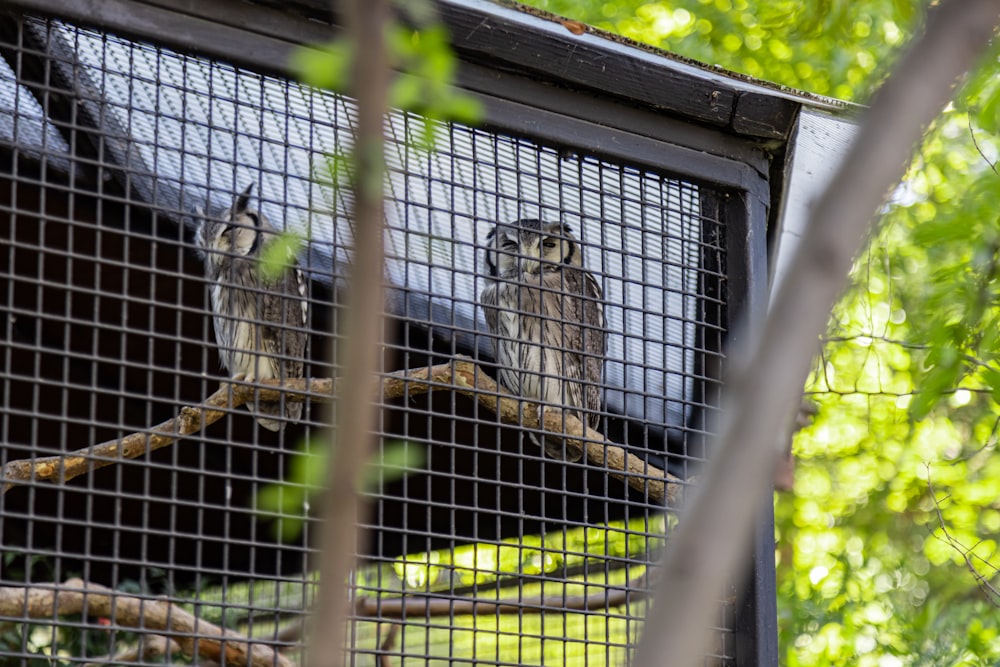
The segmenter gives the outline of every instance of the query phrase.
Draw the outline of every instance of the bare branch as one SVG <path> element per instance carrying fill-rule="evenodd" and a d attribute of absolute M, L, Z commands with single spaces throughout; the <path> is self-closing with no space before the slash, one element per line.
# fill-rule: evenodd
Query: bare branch
<path fill-rule="evenodd" d="M 445 597 L 440 594 L 422 594 L 418 596 L 383 599 L 373 598 L 359 598 L 355 607 L 355 614 L 362 617 L 392 618 L 464 615 L 530 614 L 557 613 L 571 611 L 592 611 L 612 609 L 648 597 L 646 573 L 621 586 L 609 587 L 588 595 L 572 596 L 539 596 L 494 600 L 458 599 Z"/>
<path fill-rule="evenodd" d="M 197 618 L 180 607 L 163 600 L 136 597 L 122 594 L 102 586 L 74 578 L 69 580 L 59 589 L 32 587 L 0 587 L 0 616 L 34 619 L 71 615 L 101 616 L 110 618 L 118 625 L 146 630 L 155 630 L 177 643 L 189 658 L 197 655 L 223 664 L 244 665 L 251 667 L 295 667 L 293 662 L 265 645 L 251 642 L 249 638 Z"/>
<path fill-rule="evenodd" d="M 320 533 L 320 582 L 313 615 L 308 622 L 313 626 L 306 658 L 307 667 L 332 667 L 341 664 L 349 609 L 348 576 L 356 561 L 363 508 L 357 488 L 374 443 L 373 429 L 377 414 L 374 392 L 380 361 L 384 299 L 384 189 L 385 177 L 384 118 L 388 105 L 390 81 L 388 26 L 391 18 L 389 0 L 351 0 L 334 4 L 333 11 L 343 10 L 346 32 L 352 42 L 350 92 L 357 106 L 353 156 L 353 203 L 354 259 L 349 278 L 343 344 L 337 355 L 336 336 L 331 339 L 331 359 L 345 359 L 344 380 L 336 401 L 327 478 L 327 488 L 322 509 L 324 524 Z"/>
<path fill-rule="evenodd" d="M 586 448 L 587 459 L 637 491 L 658 502 L 676 506 L 686 482 L 646 462 L 582 423 L 571 414 L 565 414 L 552 406 L 543 406 L 544 424 L 538 421 L 539 404 L 512 396 L 471 361 L 459 359 L 450 363 L 389 374 L 382 379 L 382 399 L 406 398 L 438 391 L 449 391 L 469 397 L 496 414 L 502 423 L 546 431 L 557 436 L 567 436 L 567 447 Z M 2 469 L 3 492 L 25 482 L 49 480 L 62 483 L 97 469 L 141 456 L 145 453 L 171 444 L 183 436 L 196 433 L 257 396 L 266 401 L 277 401 L 283 395 L 285 401 L 329 402 L 333 389 L 342 384 L 329 379 L 295 379 L 284 381 L 258 381 L 259 386 L 242 384 L 225 385 L 198 406 L 185 407 L 178 416 L 155 427 L 149 432 L 141 432 L 58 456 L 10 461 Z"/>
<path fill-rule="evenodd" d="M 136 644 L 120 651 L 113 655 L 107 655 L 93 658 L 83 667 L 102 667 L 109 664 L 115 664 L 141 662 L 151 662 L 157 659 L 184 652 L 182 648 L 176 641 L 161 635 L 149 634 L 141 636 Z"/>
<path fill-rule="evenodd" d="M 3 483 L 0 493 L 5 493 L 15 485 L 34 480 L 50 480 L 63 483 L 83 474 L 171 445 L 183 436 L 190 435 L 219 420 L 235 407 L 253 399 L 254 389 L 250 386 L 225 385 L 198 406 L 184 407 L 178 416 L 162 423 L 147 431 L 133 433 L 123 438 L 105 442 L 62 455 L 11 461 L 4 465 L 0 479 Z"/>
<path fill-rule="evenodd" d="M 667 547 L 662 579 L 636 654 L 636 667 L 671 665 L 687 667 L 701 662 L 717 600 L 747 552 L 756 514 L 768 499 L 779 431 L 794 411 L 834 303 L 845 286 L 853 259 L 866 240 L 872 219 L 892 186 L 901 178 L 924 129 L 947 103 L 960 76 L 972 67 L 994 33 L 1000 10 L 997 0 L 952 0 L 939 2 L 931 12 L 924 35 L 916 40 L 877 94 L 860 127 L 853 146 L 813 210 L 806 233 L 795 252 L 788 273 L 778 285 L 764 327 L 748 327 L 742 348 L 733 351 L 720 435 L 711 460 Z"/>
<path fill-rule="evenodd" d="M 976 137 L 972 122 L 972 117 L 971 113 L 968 117 L 968 125 L 969 133 L 975 148 L 983 160 L 991 169 L 995 175 L 1000 176 L 1000 173 L 997 168 L 995 163 L 989 160 L 980 146 L 976 138 Z"/>
<path fill-rule="evenodd" d="M 380 645 L 379 667 L 393 667 L 388 652 L 392 650 L 396 639 L 399 633 L 400 625 L 397 623 L 391 623 L 385 638 Z M 379 626 L 379 635 L 381 631 L 381 626 Z"/>
<path fill-rule="evenodd" d="M 991 579 L 997 575 L 998 568 L 988 561 L 974 553 L 975 546 L 967 547 L 949 532 L 944 518 L 939 499 L 936 494 L 930 475 L 930 466 L 925 464 L 927 469 L 928 489 L 931 495 L 939 525 L 941 536 L 931 530 L 931 536 L 949 546 L 960 554 L 968 570 L 972 575 L 979 589 L 993 606 L 1000 607 L 1000 591 L 991 583 Z M 993 575 L 989 577 L 981 572 L 975 561 L 982 563 L 993 571 Z"/>

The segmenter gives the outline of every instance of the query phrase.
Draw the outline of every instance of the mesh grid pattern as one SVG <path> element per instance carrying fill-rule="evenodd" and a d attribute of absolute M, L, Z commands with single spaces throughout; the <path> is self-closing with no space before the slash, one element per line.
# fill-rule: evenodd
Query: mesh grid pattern
<path fill-rule="evenodd" d="M 0 463 L 61 454 L 152 427 L 210 395 L 224 378 L 213 333 L 205 272 L 193 242 L 200 207 L 217 216 L 249 182 L 255 185 L 253 205 L 279 227 L 307 238 L 298 259 L 310 282 L 306 376 L 330 377 L 338 371 L 338 314 L 352 246 L 349 197 L 330 180 L 329 167 L 350 148 L 355 110 L 349 99 L 267 76 L 55 21 L 20 19 L 0 30 L 0 271 L 4 345 L 0 375 Z M 657 467 L 686 478 L 703 457 L 701 438 L 714 407 L 726 322 L 725 294 L 725 228 L 705 187 L 535 141 L 457 125 L 440 125 L 433 151 L 413 147 L 422 119 L 396 112 L 388 118 L 386 372 L 409 372 L 468 356 L 483 373 L 495 374 L 490 337 L 479 302 L 484 283 L 484 243 L 495 223 L 534 218 L 565 222 L 577 235 L 585 264 L 603 290 L 608 333 L 600 429 L 609 439 Z M 416 451 L 422 461 L 367 486 L 366 535 L 352 584 L 356 603 L 348 642 L 358 665 L 384 654 L 392 664 L 621 664 L 646 612 L 647 567 L 657 561 L 674 514 L 591 462 L 568 463 L 547 458 L 517 424 L 504 423 L 469 396 L 442 390 L 424 396 L 384 398 L 379 419 L 380 451 Z M 275 434 L 258 428 L 245 407 L 174 445 L 79 476 L 64 485 L 32 480 L 13 487 L 0 498 L 0 586 L 65 587 L 73 577 L 143 600 L 166 599 L 200 618 L 300 658 L 297 634 L 315 583 L 315 497 L 306 495 L 296 476 L 316 464 L 327 410 L 308 400 L 302 420 Z M 43 654 L 78 663 L 152 642 L 150 630 L 133 630 L 112 613 L 52 618 L 0 613 L 0 664 L 15 664 Z M 707 665 L 735 660 L 731 599 L 720 607 L 718 643 Z M 285 479 L 283 509 L 261 513 L 259 501 Z M 488 613 L 468 609 L 471 600 L 504 603 Z"/>

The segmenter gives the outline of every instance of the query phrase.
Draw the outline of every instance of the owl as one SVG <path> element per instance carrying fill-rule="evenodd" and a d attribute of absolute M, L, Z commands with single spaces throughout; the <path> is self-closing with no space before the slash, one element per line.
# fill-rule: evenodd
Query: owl
<path fill-rule="evenodd" d="M 488 272 L 488 283 L 480 298 L 492 338 L 499 385 L 514 394 L 566 409 L 592 428 L 597 428 L 600 420 L 601 386 L 607 339 L 601 289 L 593 275 L 583 269 L 581 248 L 568 225 L 524 218 L 511 224 L 498 224 L 487 236 L 486 264 Z M 570 456 L 560 438 L 547 437 L 544 444 L 546 453 L 555 458 L 578 461 L 580 455 Z"/>
<path fill-rule="evenodd" d="M 278 237 L 277 232 L 264 215 L 248 208 L 252 183 L 236 199 L 233 206 L 216 218 L 203 216 L 196 237 L 208 280 L 215 335 L 222 363 L 234 379 L 252 382 L 256 380 L 302 378 L 303 372 L 308 306 L 306 281 L 293 255 L 289 254 L 287 266 L 278 277 L 264 276 L 258 263 L 262 253 Z M 258 401 L 254 409 L 258 424 L 271 431 L 280 431 L 286 420 L 298 421 L 302 416 L 302 402 L 285 402 L 283 410 L 279 402 Z"/>

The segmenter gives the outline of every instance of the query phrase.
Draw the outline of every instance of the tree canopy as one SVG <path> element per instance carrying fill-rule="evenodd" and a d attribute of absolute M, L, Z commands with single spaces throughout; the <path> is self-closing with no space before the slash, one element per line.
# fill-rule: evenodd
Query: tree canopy
<path fill-rule="evenodd" d="M 1000 602 L 992 587 L 1000 521 L 1000 458 L 994 454 L 1000 422 L 1000 309 L 996 308 L 1000 267 L 1000 175 L 997 168 L 1000 83 L 997 46 L 929 130 L 904 183 L 894 192 L 865 253 L 856 260 L 851 287 L 836 308 L 805 393 L 820 406 L 814 424 L 797 435 L 794 450 L 798 461 L 793 491 L 775 497 L 781 652 L 786 665 L 988 665 L 1000 660 Z M 620 0 L 530 0 L 534 6 L 708 63 L 802 90 L 864 103 L 889 71 L 896 56 L 920 26 L 927 7 L 907 0 L 822 0 L 677 0 L 645 3 Z"/>

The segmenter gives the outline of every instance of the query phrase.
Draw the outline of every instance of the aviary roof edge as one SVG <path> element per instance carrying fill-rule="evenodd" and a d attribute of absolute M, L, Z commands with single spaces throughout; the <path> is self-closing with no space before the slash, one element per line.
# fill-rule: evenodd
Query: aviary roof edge
<path fill-rule="evenodd" d="M 855 103 L 809 92 L 762 79 L 758 79 L 720 66 L 706 63 L 590 25 L 586 25 L 586 32 L 629 49 L 639 50 L 674 62 L 678 65 L 693 69 L 692 76 L 701 76 L 711 80 L 718 78 L 728 80 L 728 83 L 746 91 L 772 95 L 833 113 L 840 112 L 855 113 L 864 107 Z M 571 19 L 512 0 L 438 0 L 443 3 L 453 4 L 479 4 L 480 1 L 509 8 L 537 18 L 562 24 L 566 22 L 577 23 Z"/>

